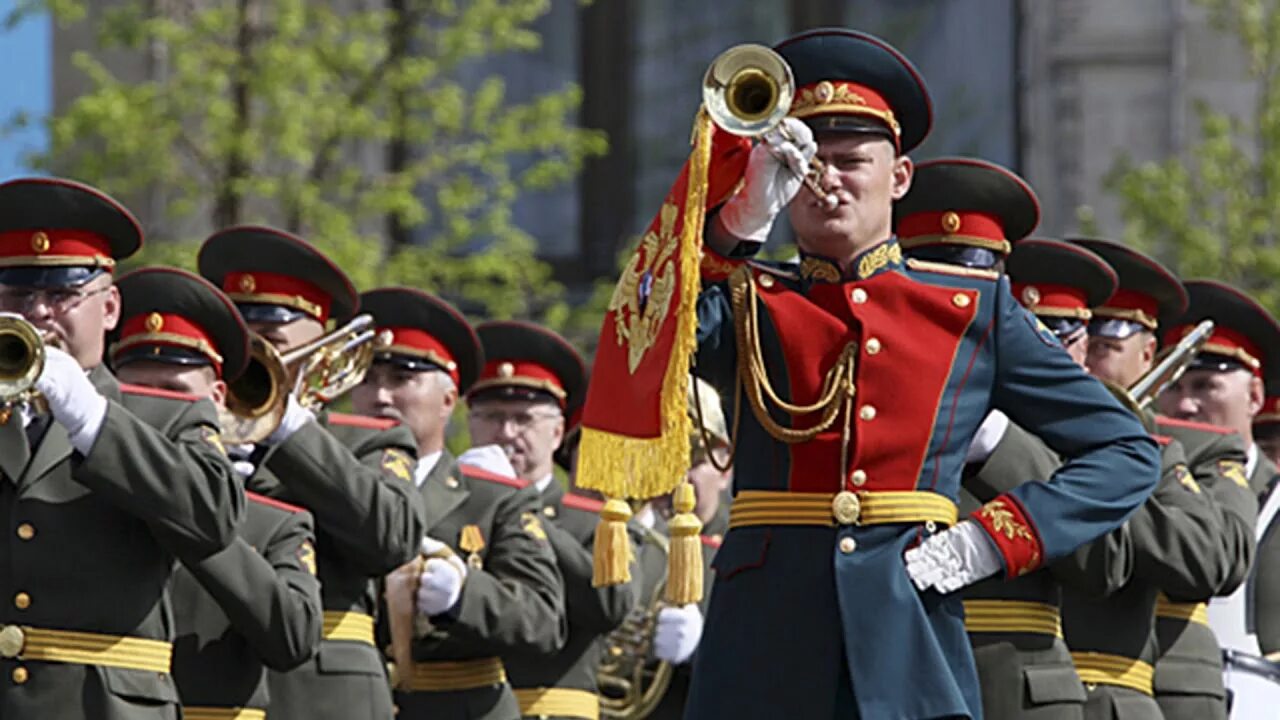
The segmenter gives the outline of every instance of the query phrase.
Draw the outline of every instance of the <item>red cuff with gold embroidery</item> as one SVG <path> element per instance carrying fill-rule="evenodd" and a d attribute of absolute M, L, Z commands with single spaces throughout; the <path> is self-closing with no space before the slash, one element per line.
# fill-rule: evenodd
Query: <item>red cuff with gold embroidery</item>
<path fill-rule="evenodd" d="M 1039 569 L 1043 560 L 1043 547 L 1039 534 L 1018 502 L 1007 494 L 995 498 L 969 516 L 982 526 L 995 543 L 1003 558 L 1008 577 L 1017 577 Z"/>

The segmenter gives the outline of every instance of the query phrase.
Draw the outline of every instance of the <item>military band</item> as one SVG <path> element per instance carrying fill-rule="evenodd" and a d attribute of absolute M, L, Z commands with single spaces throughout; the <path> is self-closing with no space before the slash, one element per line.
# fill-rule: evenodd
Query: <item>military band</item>
<path fill-rule="evenodd" d="M 687 162 L 626 265 L 611 297 L 591 366 L 570 340 L 533 322 L 467 316 L 432 288 L 382 287 L 359 293 L 345 270 L 300 235 L 254 224 L 217 229 L 197 251 L 198 275 L 168 267 L 115 272 L 143 243 L 143 229 L 124 206 L 91 186 L 52 177 L 0 182 L 0 681 L 0 717 L 201 720 L 792 718 L 1063 720 L 1250 720 L 1276 717 L 1280 690 L 1280 322 L 1243 290 L 1212 280 L 1181 280 L 1154 258 L 1113 240 L 1032 238 L 1041 216 L 1034 189 L 1011 170 L 975 157 L 912 162 L 935 122 L 928 84 L 909 59 L 879 37 L 831 27 L 797 34 L 773 46 L 737 46 L 711 64 Z M 790 263 L 760 260 L 780 218 L 785 213 L 797 255 Z M 463 423 L 470 448 L 450 453 Z"/>

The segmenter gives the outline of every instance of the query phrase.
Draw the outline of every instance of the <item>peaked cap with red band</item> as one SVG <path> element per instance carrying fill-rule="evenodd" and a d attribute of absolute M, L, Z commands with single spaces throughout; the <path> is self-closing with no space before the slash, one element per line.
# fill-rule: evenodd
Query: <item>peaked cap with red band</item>
<path fill-rule="evenodd" d="M 1198 280 L 1184 283 L 1190 302 L 1186 313 L 1175 322 L 1166 324 L 1164 344 L 1174 344 L 1205 318 L 1215 321 L 1215 331 L 1189 368 L 1227 371 L 1242 368 L 1259 377 L 1274 377 L 1280 374 L 1280 323 L 1265 309 L 1250 297 L 1232 287 L 1216 281 Z"/>
<path fill-rule="evenodd" d="M 353 317 L 359 305 L 358 295 L 347 275 L 314 246 L 301 238 L 280 230 L 258 226 L 237 226 L 217 232 L 206 240 L 199 251 L 198 264 L 200 274 L 221 288 L 237 304 L 253 306 L 281 306 L 304 314 L 323 323 L 330 319 L 342 323 Z"/>
<path fill-rule="evenodd" d="M 1154 259 L 1122 244 L 1107 240 L 1083 238 L 1071 238 L 1069 242 L 1092 251 L 1109 264 L 1120 279 L 1117 291 L 1103 306 L 1094 308 L 1095 317 L 1124 320 L 1137 323 L 1152 331 L 1158 327 L 1159 318 L 1180 316 L 1188 307 L 1188 295 L 1181 282 L 1174 274 Z"/>
<path fill-rule="evenodd" d="M 109 352 L 111 366 L 118 368 L 137 359 L 180 365 L 209 365 L 225 380 L 236 380 L 246 367 L 250 356 L 250 337 L 246 324 L 230 299 L 211 283 L 194 274 L 174 268 L 152 267 L 129 272 L 117 281 L 122 300 L 120 324 Z"/>
<path fill-rule="evenodd" d="M 581 356 L 565 339 L 552 331 L 534 324 L 516 321 L 493 321 L 481 324 L 476 328 L 486 359 L 479 378 L 470 388 L 467 399 L 472 403 L 490 398 L 533 399 L 540 397 L 553 398 L 564 409 L 566 418 L 574 417 L 585 398 L 587 372 Z"/>
<path fill-rule="evenodd" d="M 1088 320 L 1092 309 L 1105 303 L 1115 291 L 1118 281 L 1116 273 L 1098 256 L 1086 249 L 1064 242 L 1046 239 L 1027 239 L 1018 243 L 1008 259 L 1007 270 L 1015 297 L 1035 315 L 1049 317 L 1062 317 Z"/>
<path fill-rule="evenodd" d="M 412 288 L 394 287 L 373 290 L 360 295 L 360 311 L 372 314 L 379 334 L 388 336 L 389 344 L 375 350 L 375 362 L 388 362 L 414 370 L 438 369 L 448 373 L 461 393 L 465 393 L 477 379 L 482 364 L 483 352 L 476 332 L 458 310 L 445 301 L 433 295 Z"/>
<path fill-rule="evenodd" d="M 1035 193 L 1023 179 L 1000 165 L 977 159 L 963 158 L 944 158 L 917 164 L 910 190 L 894 207 L 895 225 L 899 243 L 905 249 L 934 245 L 956 245 L 983 248 L 1007 256 L 1012 244 L 1028 236 L 1040 222 L 1040 206 Z"/>
<path fill-rule="evenodd" d="M 816 132 L 874 132 L 888 136 L 904 154 L 919 146 L 932 127 L 932 107 L 925 81 L 909 60 L 884 40 L 871 35 L 847 29 L 828 28 L 808 31 L 784 40 L 774 48 L 791 67 L 797 87 L 789 115 L 803 120 Z"/>
<path fill-rule="evenodd" d="M 0 284 L 42 286 L 80 285 L 103 271 L 113 269 L 117 260 L 128 258 L 144 243 L 141 227 L 130 212 L 109 196 L 85 184 L 58 178 L 18 178 L 0 184 Z"/>

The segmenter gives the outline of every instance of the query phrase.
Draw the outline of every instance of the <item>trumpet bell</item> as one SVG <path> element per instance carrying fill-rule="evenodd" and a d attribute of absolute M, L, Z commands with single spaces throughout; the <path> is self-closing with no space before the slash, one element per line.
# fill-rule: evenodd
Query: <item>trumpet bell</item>
<path fill-rule="evenodd" d="M 255 333 L 251 336 L 250 361 L 241 376 L 228 385 L 225 403 L 225 411 L 221 413 L 222 439 L 227 444 L 248 444 L 260 442 L 270 435 L 282 420 L 286 406 L 285 392 L 288 386 L 288 371 L 278 351 L 263 337 Z"/>
<path fill-rule="evenodd" d="M 43 370 L 45 359 L 44 343 L 41 333 L 23 317 L 3 312 L 0 316 L 0 402 L 20 401 L 31 389 Z"/>
<path fill-rule="evenodd" d="M 716 57 L 705 73 L 703 83 L 703 104 L 715 124 L 726 132 L 745 137 L 755 137 L 763 134 L 782 122 L 790 109 L 795 90 L 794 78 L 789 66 L 779 54 L 764 45 L 744 44 L 729 48 Z"/>

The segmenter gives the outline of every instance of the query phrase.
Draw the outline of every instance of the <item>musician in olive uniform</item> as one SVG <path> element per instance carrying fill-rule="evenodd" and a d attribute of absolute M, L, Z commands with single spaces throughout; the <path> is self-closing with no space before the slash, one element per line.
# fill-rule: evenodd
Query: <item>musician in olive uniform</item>
<path fill-rule="evenodd" d="M 1173 344 L 1201 320 L 1211 319 L 1216 323 L 1214 333 L 1185 374 L 1160 397 L 1160 409 L 1176 419 L 1216 425 L 1236 432 L 1248 446 L 1243 472 L 1237 467 L 1226 472 L 1240 483 L 1244 474 L 1252 491 L 1260 498 L 1254 537 L 1258 544 L 1249 580 L 1228 597 L 1211 600 L 1208 610 L 1209 622 L 1225 652 L 1226 684 L 1233 697 L 1231 715 L 1232 719 L 1273 717 L 1280 694 L 1280 666 L 1261 657 L 1280 651 L 1280 571 L 1280 524 L 1274 520 L 1280 505 L 1278 493 L 1268 492 L 1277 474 L 1276 467 L 1262 455 L 1252 436 L 1252 420 L 1263 407 L 1265 392 L 1262 378 L 1280 364 L 1280 323 L 1254 300 L 1232 287 L 1214 281 L 1192 281 L 1184 284 L 1190 297 L 1190 309 L 1166 331 L 1165 344 Z"/>
<path fill-rule="evenodd" d="M 322 411 L 317 416 L 289 392 L 282 418 L 267 438 L 253 446 L 228 447 L 233 456 L 254 466 L 245 486 L 252 491 L 307 509 L 316 521 L 316 560 L 323 601 L 323 639 L 312 661 L 290 672 L 269 674 L 270 716 L 275 720 L 320 720 L 358 717 L 385 720 L 393 715 L 385 665 L 374 641 L 375 581 L 416 556 L 424 529 L 423 511 L 411 475 L 416 448 L 410 432 L 396 423 Z M 251 329 L 282 353 L 321 338 L 330 319 L 343 324 L 355 315 L 359 299 L 346 275 L 308 242 L 277 229 L 245 226 L 217 232 L 203 244 L 198 257 L 199 272 L 233 299 Z"/>
<path fill-rule="evenodd" d="M 544 657 L 557 651 L 565 639 L 564 593 L 534 492 L 518 479 L 460 463 L 444 448 L 445 432 L 460 393 L 470 390 L 480 373 L 483 355 L 478 337 L 458 311 L 439 298 L 408 288 L 383 288 L 362 295 L 362 308 L 373 316 L 380 332 L 389 335 L 390 344 L 378 349 L 371 371 L 353 393 L 354 408 L 363 415 L 400 420 L 414 432 L 420 457 L 412 476 L 427 510 L 430 551 L 446 555 L 416 562 L 388 577 L 388 620 L 399 690 L 395 696 L 400 718 L 478 718 L 512 720 L 521 716 L 502 659 L 512 652 Z M 415 638 L 408 621 L 415 614 L 428 621 Z M 399 607 L 417 610 L 392 619 Z"/>
<path fill-rule="evenodd" d="M 549 330 L 523 322 L 489 322 L 477 326 L 486 361 L 480 377 L 467 394 L 469 427 L 474 444 L 497 444 L 505 447 L 518 476 L 536 489 L 540 512 L 564 582 L 569 635 L 563 649 L 550 657 L 525 654 L 508 655 L 508 671 L 524 717 L 591 719 L 599 716 L 596 675 L 604 635 L 618 626 L 635 605 L 639 572 L 628 584 L 599 588 L 592 587 L 592 545 L 600 501 L 566 492 L 553 475 L 553 454 L 563 439 L 567 419 L 582 402 L 586 375 L 581 357 L 563 338 Z"/>
<path fill-rule="evenodd" d="M 176 633 L 173 672 L 187 720 L 263 720 L 267 706 L 266 667 L 287 672 L 310 659 L 319 642 L 321 627 L 320 587 L 315 575 L 313 524 L 309 512 L 248 492 L 246 513 L 232 544 L 214 555 L 183 557 L 171 583 Z M 118 283 L 122 298 L 121 328 L 109 351 L 111 367 L 124 382 L 211 399 L 218 406 L 225 398 L 226 382 L 237 379 L 249 362 L 249 333 L 239 313 L 222 292 L 198 276 L 172 268 L 147 268 L 123 276 Z"/>
<path fill-rule="evenodd" d="M 1204 585 L 1198 594 L 1188 595 L 1189 586 L 1172 598 L 1160 595 L 1155 609 L 1159 654 L 1155 678 L 1155 695 L 1167 720 L 1210 720 L 1227 717 L 1220 648 L 1208 624 L 1205 603 L 1214 595 L 1228 596 L 1245 580 L 1254 555 L 1254 527 L 1257 511 L 1256 499 L 1243 481 L 1244 445 L 1237 434 L 1196 427 L 1167 418 L 1155 418 L 1156 433 L 1174 438 L 1182 443 L 1192 475 L 1219 511 L 1212 544 L 1201 547 L 1202 553 L 1213 553 L 1217 560 L 1191 554 L 1186 561 L 1217 567 L 1216 576 L 1206 575 L 1207 580 L 1216 580 L 1216 586 Z M 1155 260 L 1116 242 L 1081 238 L 1072 242 L 1098 254 L 1118 273 L 1120 289 L 1109 302 L 1095 310 L 1095 320 L 1090 323 L 1088 365 L 1094 376 L 1127 388 L 1152 367 L 1156 354 L 1158 321 L 1161 313 L 1178 312 L 1185 294 L 1178 279 Z"/>
<path fill-rule="evenodd" d="M 1011 580 L 991 577 L 964 590 L 965 619 L 982 693 L 983 715 L 989 720 L 1024 718 L 1076 720 L 1082 717 L 1085 694 L 1062 636 L 1060 615 L 1061 589 L 1052 569 L 1045 568 Z M 997 165 L 970 158 L 947 158 L 918 164 L 910 192 L 894 208 L 899 241 L 908 256 L 931 262 L 947 263 L 996 277 L 1013 247 L 1033 231 L 1039 220 L 1038 200 L 1020 177 Z M 958 502 L 961 512 L 972 512 L 1002 492 L 1025 482 L 1046 481 L 1060 462 L 1042 442 L 1011 422 L 997 409 L 985 418 L 968 450 Z M 1079 277 L 1069 284 L 1089 288 L 1089 297 L 1054 296 L 1037 307 L 1071 355 L 1083 361 L 1084 327 L 1089 305 L 1101 302 L 1114 291 L 1114 279 L 1096 264 L 1084 263 Z M 1064 266 L 1067 272 L 1080 265 L 1072 256 Z M 1076 557 L 1089 559 L 1088 551 L 1078 551 Z"/>
<path fill-rule="evenodd" d="M 1085 571 L 1099 576 L 1102 588 L 1121 588 L 1103 598 L 1090 591 L 1088 577 L 1064 585 L 1062 609 L 1064 636 L 1086 690 L 1085 718 L 1111 718 L 1115 712 L 1130 712 L 1136 717 L 1161 718 L 1161 711 L 1154 699 L 1153 678 L 1157 651 L 1154 634 L 1154 611 L 1157 594 L 1162 591 L 1182 597 L 1214 592 L 1226 571 L 1220 553 L 1215 552 L 1219 522 L 1217 508 L 1191 476 L 1181 444 L 1161 437 L 1163 476 L 1154 493 L 1122 527 L 1088 549 L 1098 555 Z M 1041 306 L 1061 303 L 1062 296 L 1084 296 L 1084 291 L 1065 269 L 1069 263 L 1086 263 L 1108 275 L 1114 289 L 1118 275 L 1101 257 L 1078 245 L 1046 240 L 1023 241 L 1008 260 L 1014 293 L 1043 321 L 1063 317 Z M 1173 278 L 1153 287 L 1134 284 L 1127 291 L 1181 308 L 1185 301 L 1180 284 Z M 1089 307 L 1108 307 L 1112 292 L 1090 301 Z M 1089 315 L 1068 317 L 1084 333 Z"/>
<path fill-rule="evenodd" d="M 69 181 L 41 178 L 0 183 L 0 312 L 22 315 L 45 337 L 44 366 L 34 384 L 44 402 L 11 402 L 0 408 L 0 513 L 7 522 L 0 554 L 0 718 L 162 719 L 180 717 L 177 690 L 170 672 L 173 632 L 168 591 L 175 556 L 202 557 L 217 553 L 231 543 L 245 503 L 240 484 L 219 442 L 216 411 L 210 401 L 120 384 L 102 362 L 106 334 L 120 319 L 120 295 L 112 280 L 115 262 L 136 252 L 143 239 L 138 223 L 121 205 L 92 188 Z"/>
<path fill-rule="evenodd" d="M 1262 455 L 1268 458 L 1274 464 L 1280 464 L 1280 378 L 1269 378 L 1266 383 L 1266 397 L 1261 411 L 1255 416 L 1252 427 L 1254 438 Z"/>

